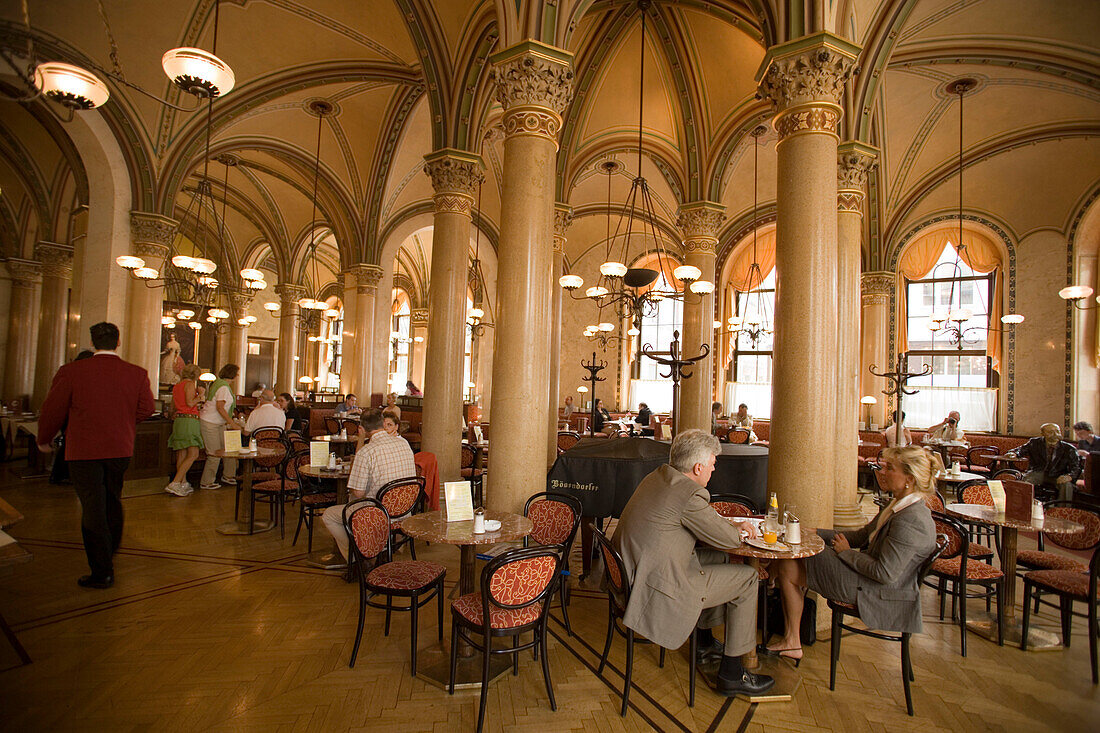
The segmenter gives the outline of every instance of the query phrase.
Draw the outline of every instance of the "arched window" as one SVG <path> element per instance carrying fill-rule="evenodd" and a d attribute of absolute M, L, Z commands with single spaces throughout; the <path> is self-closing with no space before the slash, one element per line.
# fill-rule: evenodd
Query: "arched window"
<path fill-rule="evenodd" d="M 681 343 L 683 338 L 683 306 L 680 300 L 667 298 L 660 301 L 653 313 L 643 316 L 638 334 L 634 337 L 631 350 L 633 361 L 631 369 L 631 382 L 629 391 L 628 410 L 637 410 L 640 403 L 645 402 L 653 412 L 672 412 L 672 381 L 660 375 L 661 366 L 656 362 L 641 355 L 641 347 L 647 344 L 654 353 L 668 354 L 674 332 L 679 331 Z M 654 261 L 633 265 L 637 267 L 652 267 L 659 270 L 659 276 L 650 288 L 667 292 L 675 289 L 673 277 L 669 274 L 678 263 L 664 263 L 665 267 L 657 268 Z"/>

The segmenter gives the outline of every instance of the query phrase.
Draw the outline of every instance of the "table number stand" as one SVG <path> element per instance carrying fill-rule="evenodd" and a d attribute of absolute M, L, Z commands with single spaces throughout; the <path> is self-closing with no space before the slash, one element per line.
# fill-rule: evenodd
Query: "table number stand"
<path fill-rule="evenodd" d="M 589 376 L 583 378 L 582 381 L 590 382 L 591 386 L 589 391 L 591 403 L 590 413 L 589 432 L 590 436 L 594 435 L 594 430 L 597 400 L 596 397 L 596 383 L 605 381 L 605 378 L 597 377 L 598 373 L 607 367 L 607 362 L 602 360 L 597 363 L 595 350 L 592 355 L 592 359 L 590 363 L 585 363 L 582 359 L 581 366 L 589 372 Z"/>
<path fill-rule="evenodd" d="M 710 352 L 710 345 L 705 343 L 701 346 L 701 354 L 694 357 L 684 358 L 680 352 L 679 339 L 679 331 L 674 331 L 668 354 L 668 356 L 660 356 L 653 352 L 648 344 L 644 345 L 641 350 L 642 355 L 647 357 L 664 366 L 669 367 L 669 372 L 660 376 L 673 379 L 673 385 L 672 436 L 677 435 L 680 404 L 680 383 L 682 379 L 691 378 L 693 372 L 685 371 L 685 368 L 706 358 Z"/>

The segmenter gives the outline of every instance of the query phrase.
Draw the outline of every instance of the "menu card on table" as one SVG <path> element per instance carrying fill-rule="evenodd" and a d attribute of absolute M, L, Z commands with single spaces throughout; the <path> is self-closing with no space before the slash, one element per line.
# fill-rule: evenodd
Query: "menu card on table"
<path fill-rule="evenodd" d="M 455 482 L 444 482 L 445 506 L 445 522 L 468 521 L 473 520 L 473 512 L 471 486 L 470 481 L 459 481 Z"/>
<path fill-rule="evenodd" d="M 310 446 L 310 467 L 315 468 L 326 467 L 328 463 L 329 449 L 329 443 L 324 441 L 311 441 Z"/>
<path fill-rule="evenodd" d="M 473 428 L 474 436 L 477 443 L 483 442 L 483 433 L 482 429 L 480 425 L 474 425 Z"/>
<path fill-rule="evenodd" d="M 229 453 L 238 453 L 242 450 L 241 431 L 237 430 L 226 430 L 224 433 L 224 450 Z"/>
<path fill-rule="evenodd" d="M 1034 496 L 1034 486 L 1025 482 L 1012 481 L 1004 486 L 1006 496 L 1005 503 L 1005 517 L 1011 519 L 1023 522 L 1031 522 Z"/>
<path fill-rule="evenodd" d="M 1004 513 L 1006 505 L 1006 494 L 1001 480 L 990 480 L 986 482 L 992 498 L 995 511 L 999 513 Z"/>

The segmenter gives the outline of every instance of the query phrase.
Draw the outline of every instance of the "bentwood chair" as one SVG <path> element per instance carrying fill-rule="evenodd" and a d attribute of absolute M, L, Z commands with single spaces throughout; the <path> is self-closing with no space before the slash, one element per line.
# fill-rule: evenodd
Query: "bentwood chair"
<path fill-rule="evenodd" d="M 1047 542 L 1067 550 L 1080 552 L 1095 550 L 1100 544 L 1100 512 L 1095 506 L 1073 501 L 1053 501 L 1044 506 L 1045 516 L 1065 519 L 1082 525 L 1082 530 L 1072 534 L 1059 534 L 1042 532 L 1038 536 L 1038 550 L 1022 550 L 1017 553 L 1017 574 L 1021 576 L 1032 570 L 1057 570 L 1074 572 L 1084 574 L 1089 572 L 1088 565 L 1067 555 L 1046 551 L 1045 546 Z M 1041 589 L 1036 587 L 1034 612 L 1039 611 Z"/>
<path fill-rule="evenodd" d="M 278 479 L 281 477 L 280 466 L 281 458 L 272 463 L 272 459 L 263 459 L 258 456 L 255 462 L 252 477 L 253 483 Z M 279 447 L 274 441 L 281 441 L 284 448 L 288 446 L 287 436 L 282 429 L 273 427 L 258 428 L 248 438 L 256 440 L 259 446 L 268 447 Z"/>
<path fill-rule="evenodd" d="M 256 503 L 268 503 L 272 519 L 280 525 L 281 538 L 285 538 L 285 507 L 288 496 L 295 498 L 299 487 L 299 477 L 298 468 L 309 465 L 309 454 L 305 453 L 294 456 L 287 456 L 280 466 L 280 477 L 276 479 L 253 482 L 250 503 L 251 510 L 250 525 L 254 522 Z"/>
<path fill-rule="evenodd" d="M 340 419 L 334 416 L 326 416 L 324 419 L 325 430 L 330 434 L 338 434 L 340 431 Z"/>
<path fill-rule="evenodd" d="M 564 430 L 557 433 L 557 453 L 560 455 L 576 445 L 580 439 L 580 435 L 572 431 Z"/>
<path fill-rule="evenodd" d="M 758 510 L 754 501 L 748 497 L 738 494 L 712 494 L 710 504 L 720 515 L 727 518 L 738 517 L 751 517 L 758 514 Z"/>
<path fill-rule="evenodd" d="M 999 646 L 1003 645 L 1003 629 L 1004 625 L 1003 606 L 1004 575 L 1001 570 L 983 562 L 969 562 L 969 541 L 967 533 L 961 523 L 943 514 L 933 513 L 937 533 L 947 537 L 948 542 L 939 558 L 932 563 L 930 574 L 938 580 L 938 590 L 940 594 L 940 619 L 944 619 L 946 585 L 950 583 L 953 596 L 953 620 L 956 606 L 960 633 L 961 655 L 966 658 L 966 638 L 967 634 L 966 617 L 968 598 L 984 598 L 987 602 L 994 597 L 996 601 Z M 975 584 L 984 590 L 971 594 L 968 588 Z"/>
<path fill-rule="evenodd" d="M 482 503 L 483 491 L 482 487 L 485 470 L 478 467 L 480 448 L 476 446 L 472 446 L 467 443 L 461 443 L 461 450 L 460 476 L 471 482 L 471 489 L 475 503 L 479 507 Z"/>
<path fill-rule="evenodd" d="M 602 531 L 593 525 L 592 532 L 597 541 L 604 563 L 605 586 L 609 601 L 608 626 L 604 649 L 596 674 L 600 675 L 607 663 L 612 641 L 616 633 L 626 639 L 626 660 L 624 674 L 624 684 L 620 714 L 624 718 L 627 712 L 631 683 L 635 642 L 652 643 L 647 639 L 636 637 L 634 631 L 621 623 L 633 589 L 623 560 Z M 693 707 L 695 700 L 697 636 L 693 631 L 690 635 L 689 707 Z M 666 649 L 660 647 L 658 666 L 663 669 Z"/>
<path fill-rule="evenodd" d="M 985 480 L 961 484 L 958 490 L 961 503 L 986 505 L 990 507 L 994 506 L 992 495 L 985 481 Z M 982 522 L 964 522 L 968 528 L 970 539 L 976 542 L 999 547 L 999 540 L 996 527 Z"/>
<path fill-rule="evenodd" d="M 1041 591 L 1059 595 L 1063 642 L 1067 649 L 1070 645 L 1070 634 L 1072 618 L 1072 606 L 1074 601 L 1084 601 L 1087 605 L 1089 646 L 1092 681 L 1094 685 L 1100 684 L 1100 671 L 1098 665 L 1097 637 L 1100 633 L 1097 608 L 1098 594 L 1098 577 L 1100 573 L 1100 550 L 1094 549 L 1089 565 L 1087 574 L 1069 570 L 1036 570 L 1024 574 L 1024 587 L 1021 649 L 1026 650 L 1029 630 L 1032 596 L 1037 606 Z"/>
<path fill-rule="evenodd" d="M 519 652 L 529 649 L 540 649 L 543 674 L 551 709 L 557 711 L 550 675 L 547 645 L 547 619 L 554 582 L 560 571 L 560 549 L 551 545 L 511 549 L 489 561 L 482 570 L 480 590 L 461 596 L 452 603 L 452 627 L 450 653 L 450 672 L 448 692 L 453 695 L 457 668 L 457 646 L 460 637 L 483 654 L 482 679 L 477 731 L 483 729 L 492 655 L 513 654 L 513 675 L 518 675 Z M 493 649 L 492 640 L 500 637 L 512 637 L 511 647 Z M 534 631 L 532 641 L 520 644 L 520 636 L 527 631 Z"/>
<path fill-rule="evenodd" d="M 533 527 L 531 534 L 523 538 L 524 547 L 530 546 L 532 542 L 537 545 L 559 547 L 562 555 L 560 572 L 556 582 L 564 622 L 568 635 L 573 636 L 567 610 L 570 592 L 567 578 L 570 574 L 569 569 L 569 557 L 581 520 L 582 507 L 580 501 L 572 496 L 550 492 L 541 492 L 533 495 L 525 502 L 524 515 L 532 521 Z"/>
<path fill-rule="evenodd" d="M 840 654 L 842 630 L 861 635 L 886 641 L 899 642 L 901 646 L 901 663 L 905 698 L 908 716 L 914 715 L 910 684 L 914 677 L 911 659 L 910 642 L 911 632 L 902 632 L 895 634 L 871 630 L 867 628 L 848 625 L 843 622 L 845 616 L 861 619 L 857 605 L 831 600 L 827 600 L 828 606 L 832 611 L 831 624 L 830 673 L 830 690 L 835 690 L 836 669 Z M 937 537 L 935 549 L 918 569 L 917 578 L 918 590 L 933 565 L 948 546 L 949 538 L 942 534 Z"/>
<path fill-rule="evenodd" d="M 408 544 L 412 559 L 416 560 L 414 539 L 403 533 L 400 528 L 401 521 L 410 515 L 422 510 L 426 501 L 425 486 L 425 478 L 418 476 L 411 476 L 387 482 L 379 489 L 377 497 L 391 517 L 391 541 L 394 545 L 393 552 L 398 552 L 403 545 Z"/>
<path fill-rule="evenodd" d="M 327 491 L 317 482 L 305 476 L 302 472 L 298 470 L 297 475 L 299 486 L 299 516 L 292 544 L 296 544 L 301 529 L 304 523 L 307 531 L 307 552 L 312 552 L 312 543 L 315 520 L 323 514 L 325 509 L 337 503 L 337 494 L 333 491 Z M 292 460 L 298 461 L 299 468 L 309 464 L 309 452 L 308 444 L 305 450 L 294 452 Z"/>
<path fill-rule="evenodd" d="M 392 551 L 390 517 L 382 503 L 370 497 L 349 502 L 343 509 L 343 525 L 349 536 L 349 561 L 358 571 L 360 601 L 356 636 L 348 667 L 354 667 L 362 637 L 366 607 L 380 608 L 386 611 L 384 633 L 388 637 L 392 611 L 409 611 L 411 616 L 411 675 L 416 676 L 417 666 L 418 610 L 434 597 L 437 601 L 438 640 L 442 642 L 443 618 L 443 591 L 446 568 L 438 563 L 416 560 L 392 561 Z M 408 598 L 407 606 L 394 605 L 394 598 Z M 373 601 L 377 596 L 385 596 L 385 603 Z"/>
<path fill-rule="evenodd" d="M 992 548 L 971 541 L 968 550 L 968 557 L 986 562 L 991 563 L 995 553 Z M 946 513 L 944 497 L 938 491 L 925 495 L 925 503 L 932 512 L 937 512 L 942 514 Z"/>

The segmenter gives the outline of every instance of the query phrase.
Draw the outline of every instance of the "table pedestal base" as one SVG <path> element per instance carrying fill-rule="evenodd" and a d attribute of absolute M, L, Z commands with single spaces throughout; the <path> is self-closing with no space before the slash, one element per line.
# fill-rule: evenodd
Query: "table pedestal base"
<path fill-rule="evenodd" d="M 450 653 L 449 646 L 442 646 L 450 643 L 445 641 L 442 645 L 434 645 L 418 653 L 418 668 L 417 677 L 439 688 L 447 690 L 449 682 L 450 668 Z M 455 690 L 479 689 L 481 685 L 483 658 L 480 654 L 465 658 L 459 654 L 457 661 L 455 683 Z M 500 655 L 490 660 L 490 684 L 508 673 L 512 666 L 512 657 L 508 655 Z"/>
<path fill-rule="evenodd" d="M 307 555 L 304 559 L 307 565 L 326 570 L 345 570 L 348 564 L 340 554 L 335 545 L 331 548 L 326 550 L 317 550 Z"/>
<path fill-rule="evenodd" d="M 216 530 L 219 534 L 228 535 L 247 535 L 269 531 L 275 528 L 275 523 L 270 521 L 260 520 L 256 520 L 253 524 L 252 532 L 249 531 L 249 522 L 240 520 L 226 522 L 218 526 Z"/>
<path fill-rule="evenodd" d="M 1027 651 L 1055 651 L 1063 649 L 1060 635 L 1036 627 L 1033 620 L 1028 631 L 1028 640 Z M 982 613 L 972 620 L 967 620 L 967 626 L 968 630 L 995 643 L 997 642 L 997 620 L 995 615 Z M 1007 618 L 1003 635 L 1004 645 L 1018 648 L 1022 637 L 1022 623 L 1014 618 Z"/>
<path fill-rule="evenodd" d="M 773 657 L 764 657 L 760 656 L 756 668 L 752 670 L 755 674 L 769 675 L 775 679 L 775 685 L 765 693 L 754 695 L 737 695 L 751 703 L 790 702 L 802 684 L 801 676 L 792 663 Z M 717 682 L 719 663 L 696 666 L 700 676 L 717 695 Z"/>

